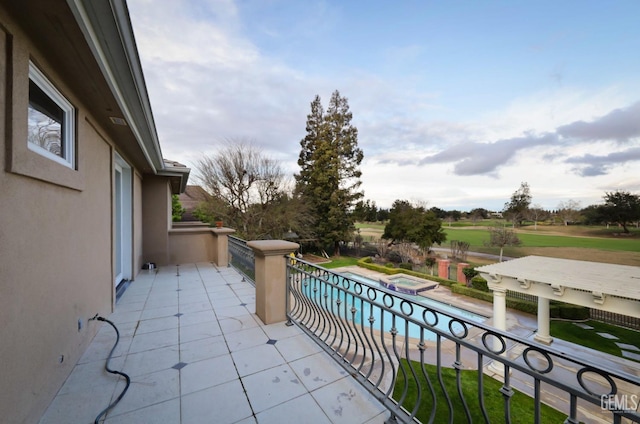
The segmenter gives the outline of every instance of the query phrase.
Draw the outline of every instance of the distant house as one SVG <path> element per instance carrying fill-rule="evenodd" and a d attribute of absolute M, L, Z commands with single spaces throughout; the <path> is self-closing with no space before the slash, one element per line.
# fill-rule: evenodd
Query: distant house
<path fill-rule="evenodd" d="M 0 405 L 3 423 L 36 423 L 95 334 L 96 326 L 86 321 L 97 313 L 106 316 L 113 310 L 118 287 L 134 278 L 146 261 L 167 263 L 172 194 L 184 192 L 190 171 L 183 165 L 163 159 L 125 0 L 3 0 L 0 4 L 0 132 L 2 138 L 0 182 L 2 199 L 0 206 Z"/>
<path fill-rule="evenodd" d="M 208 201 L 212 196 L 204 190 L 201 186 L 193 185 L 187 185 L 185 191 L 179 195 L 179 200 L 183 208 L 185 209 L 185 213 L 183 214 L 182 221 L 195 221 L 198 219 L 193 214 L 194 210 L 202 203 Z"/>

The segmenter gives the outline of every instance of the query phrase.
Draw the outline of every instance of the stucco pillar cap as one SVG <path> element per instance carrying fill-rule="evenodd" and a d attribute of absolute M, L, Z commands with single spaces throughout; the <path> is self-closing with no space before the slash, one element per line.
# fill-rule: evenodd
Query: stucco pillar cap
<path fill-rule="evenodd" d="M 248 241 L 247 246 L 253 249 L 255 253 L 257 253 L 263 256 L 269 256 L 284 255 L 292 252 L 298 249 L 300 245 L 296 243 L 291 242 L 282 240 L 259 240 L 255 241 Z"/>
<path fill-rule="evenodd" d="M 220 227 L 222 228 L 210 228 L 211 231 L 217 235 L 229 235 L 235 233 L 236 231 L 235 229 L 224 227 Z"/>

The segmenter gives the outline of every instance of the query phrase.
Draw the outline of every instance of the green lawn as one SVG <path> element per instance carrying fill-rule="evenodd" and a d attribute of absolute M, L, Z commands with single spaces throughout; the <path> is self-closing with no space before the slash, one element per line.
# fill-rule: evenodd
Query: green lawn
<path fill-rule="evenodd" d="M 640 332 L 629 329 L 607 324 L 597 321 L 588 321 L 584 323 L 594 328 L 592 329 L 584 329 L 577 326 L 571 322 L 552 320 L 550 326 L 550 330 L 551 336 L 616 356 L 623 357 L 620 349 L 614 342 L 634 345 L 640 349 Z M 607 333 L 616 336 L 617 340 L 606 339 L 596 333 Z"/>
<path fill-rule="evenodd" d="M 331 269 L 334 268 L 357 265 L 358 259 L 353 257 L 343 256 L 338 257 L 333 257 L 331 262 L 327 263 L 322 263 L 321 265 L 322 267 Z"/>
<path fill-rule="evenodd" d="M 517 233 L 518 237 L 524 246 L 529 247 L 573 247 L 620 251 L 640 252 L 640 242 L 636 239 L 599 238 L 550 235 L 523 233 Z M 482 251 L 485 242 L 489 240 L 489 230 L 468 230 L 444 227 L 447 237 L 447 242 L 453 240 L 457 240 L 469 242 L 471 246 L 471 250 Z"/>
<path fill-rule="evenodd" d="M 483 391 L 484 395 L 484 404 L 489 416 L 490 422 L 504 422 L 504 398 L 500 390 L 502 383 L 485 375 Z M 462 389 L 466 402 L 471 412 L 472 422 L 485 422 L 478 402 L 478 372 L 474 370 L 464 370 L 461 375 Z M 511 400 L 511 422 L 518 423 L 529 423 L 534 422 L 534 399 L 514 389 L 514 394 Z M 465 423 L 469 422 L 465 414 L 461 399 L 458 395 L 456 380 L 456 373 L 454 369 L 442 368 L 442 372 L 444 384 L 453 404 L 453 423 Z M 424 365 L 427 373 L 436 393 L 436 414 L 434 422 L 439 423 L 449 422 L 449 410 L 445 395 L 438 381 L 437 372 L 437 367 L 433 365 Z M 427 382 L 420 371 L 420 363 L 412 361 L 412 365 L 417 372 L 421 386 L 426 389 L 427 393 L 423 392 L 417 415 L 418 419 L 423 422 L 428 422 L 433 407 L 433 403 Z M 562 423 L 566 419 L 566 415 L 548 406 L 543 404 L 541 408 L 541 422 L 550 423 Z M 406 409 L 412 410 L 418 398 L 416 385 L 409 371 L 409 386 L 407 398 L 404 404 Z M 395 385 L 394 399 L 398 399 L 402 394 L 405 382 L 404 375 L 400 372 Z M 407 366 L 407 362 L 404 358 L 402 362 Z"/>

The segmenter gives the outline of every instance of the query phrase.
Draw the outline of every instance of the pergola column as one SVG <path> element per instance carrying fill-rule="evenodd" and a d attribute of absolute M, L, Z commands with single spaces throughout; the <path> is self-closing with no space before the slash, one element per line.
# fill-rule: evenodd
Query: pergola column
<path fill-rule="evenodd" d="M 497 288 L 492 288 L 493 294 L 493 327 L 506 332 L 506 289 L 501 287 Z M 503 364 L 497 361 L 493 361 L 489 366 L 490 369 L 503 377 L 506 369 Z M 498 351 L 502 349 L 502 343 L 495 337 L 493 344 L 493 350 Z"/>
<path fill-rule="evenodd" d="M 534 336 L 534 340 L 548 345 L 552 343 L 553 339 L 550 335 L 550 320 L 549 299 L 542 297 L 538 297 L 538 312 L 537 321 L 538 327 L 536 335 Z"/>

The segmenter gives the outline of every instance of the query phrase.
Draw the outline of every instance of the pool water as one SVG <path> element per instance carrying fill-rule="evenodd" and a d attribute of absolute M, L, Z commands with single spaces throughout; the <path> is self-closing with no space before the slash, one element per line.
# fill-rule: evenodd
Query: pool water
<path fill-rule="evenodd" d="M 407 321 L 401 317 L 409 312 L 411 317 L 420 322 L 425 322 L 423 315 L 426 308 L 452 314 L 468 321 L 480 323 L 485 322 L 488 318 L 454 306 L 421 296 L 404 294 L 403 298 L 409 299 L 415 303 L 412 312 L 405 305 L 405 311 L 401 310 L 401 301 L 396 296 L 392 310 L 396 313 L 395 324 L 398 334 L 404 336 L 408 327 L 408 337 L 420 339 L 420 326 Z M 340 313 L 344 316 L 345 310 L 349 312 L 352 306 L 357 310 L 353 319 L 354 323 L 361 324 L 364 319 L 365 326 L 369 326 L 369 317 L 372 316 L 376 319 L 372 325 L 374 329 L 389 332 L 393 325 L 393 314 L 342 290 L 329 290 L 330 295 L 338 295 L 341 301 Z M 377 293 L 377 302 L 382 303 L 383 295 L 388 292 L 383 290 L 379 282 L 353 273 L 341 273 L 350 280 L 364 283 L 376 289 Z M 446 315 L 438 314 L 438 321 L 435 327 L 449 333 L 449 323 L 452 319 Z M 424 340 L 436 340 L 436 333 L 429 331 L 424 331 Z M 455 321 L 451 327 L 455 333 L 463 331 L 462 326 Z M 434 313 L 426 312 L 426 319 L 429 324 L 434 323 Z M 366 287 L 363 287 L 363 296 L 367 298 Z M 352 315 L 348 312 L 350 320 Z M 346 309 L 344 303 L 347 303 Z"/>

